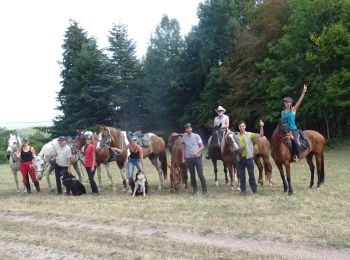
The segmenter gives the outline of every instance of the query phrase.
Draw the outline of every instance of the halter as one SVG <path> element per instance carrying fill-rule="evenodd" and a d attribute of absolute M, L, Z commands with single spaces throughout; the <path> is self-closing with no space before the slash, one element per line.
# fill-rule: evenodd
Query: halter
<path fill-rule="evenodd" d="M 115 157 L 117 157 L 121 155 L 121 153 L 114 150 L 112 148 L 110 145 L 111 145 L 112 141 L 114 141 L 113 138 L 110 133 L 110 129 L 109 127 L 105 127 L 105 128 L 107 131 L 106 141 L 103 140 L 102 135 L 101 136 L 101 140 L 99 141 L 100 143 L 101 149 L 103 149 L 105 147 L 111 150 L 112 150 L 114 158 Z"/>
<path fill-rule="evenodd" d="M 11 148 L 12 151 L 9 153 L 11 154 L 9 154 L 13 161 L 13 162 L 17 162 L 20 161 L 20 157 L 17 156 L 16 153 L 19 149 L 20 151 L 20 141 L 17 135 L 16 136 L 16 142 L 15 146 L 13 143 L 7 147 L 10 148 Z"/>

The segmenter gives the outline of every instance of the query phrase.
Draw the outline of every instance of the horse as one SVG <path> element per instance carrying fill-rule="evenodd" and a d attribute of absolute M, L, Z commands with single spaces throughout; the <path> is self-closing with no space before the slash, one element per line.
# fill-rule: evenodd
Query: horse
<path fill-rule="evenodd" d="M 278 168 L 283 182 L 284 192 L 288 191 L 288 195 L 292 195 L 293 191 L 291 183 L 290 170 L 290 164 L 293 163 L 293 154 L 290 149 L 291 141 L 290 137 L 289 130 L 283 130 L 284 126 L 280 123 L 276 128 L 272 136 L 272 150 L 271 154 Z M 322 134 L 316 131 L 312 130 L 305 130 L 303 132 L 307 138 L 309 143 L 309 147 L 300 154 L 301 159 L 306 157 L 310 169 L 311 175 L 309 188 L 312 188 L 314 184 L 314 173 L 315 167 L 313 161 L 313 155 L 316 159 L 317 175 L 318 175 L 317 188 L 319 188 L 322 183 L 324 183 L 325 172 L 324 167 L 324 150 L 325 140 Z M 283 166 L 284 166 L 286 172 L 287 178 L 287 183 L 285 178 Z"/>
<path fill-rule="evenodd" d="M 237 157 L 237 152 L 239 149 L 234 132 L 233 132 L 228 129 L 224 132 L 221 144 L 221 157 L 224 164 L 229 171 L 229 172 L 232 190 L 233 189 L 234 183 L 234 182 L 239 183 L 239 176 L 237 173 L 236 165 L 237 161 L 236 159 Z"/>
<path fill-rule="evenodd" d="M 159 181 L 158 190 L 162 190 L 163 176 L 165 180 L 167 177 L 166 149 L 164 139 L 152 133 L 147 133 L 142 136 L 142 140 L 146 141 L 148 145 L 147 147 L 144 145 L 140 144 L 143 151 L 144 158 L 149 158 L 154 167 L 157 169 L 159 176 Z M 114 128 L 101 125 L 100 129 L 101 131 L 101 144 L 108 148 L 112 147 L 116 147 L 120 149 L 113 141 L 116 137 L 122 139 L 121 135 L 125 132 Z M 122 155 L 122 158 L 119 154 L 117 157 L 120 161 L 120 163 L 125 164 L 127 159 L 126 153 Z M 115 137 L 113 137 L 112 133 L 115 133 Z"/>
<path fill-rule="evenodd" d="M 173 132 L 168 139 L 168 141 L 167 145 L 170 151 L 171 155 L 171 165 L 168 165 L 168 166 L 170 170 L 170 188 L 172 192 L 178 191 L 179 190 L 180 182 L 181 182 L 186 185 L 185 186 L 186 191 L 188 188 L 188 182 L 187 184 L 188 177 L 187 168 L 187 164 L 182 161 L 183 155 L 183 151 L 182 134 L 177 134 L 179 133 Z"/>
<path fill-rule="evenodd" d="M 21 142 L 21 138 L 16 134 L 17 135 L 10 134 L 10 136 L 8 142 L 8 146 L 6 150 L 8 161 L 9 159 L 9 164 L 10 168 L 15 180 L 16 187 L 16 191 L 20 193 L 20 189 L 19 187 L 17 174 L 20 170 L 20 159 L 18 155 L 20 151 L 22 145 Z M 26 191 L 25 185 L 24 187 L 24 191 Z"/>
<path fill-rule="evenodd" d="M 91 131 L 79 131 L 76 137 L 78 144 L 79 149 L 85 145 L 84 135 L 88 133 L 92 134 L 93 138 L 92 142 L 96 147 L 96 158 L 98 178 L 98 186 L 100 190 L 102 186 L 101 164 L 104 164 L 107 174 L 108 178 L 110 179 L 113 191 L 116 191 L 116 186 L 113 180 L 113 177 L 109 169 L 109 163 L 115 160 L 120 171 L 123 187 L 123 191 L 125 191 L 127 186 L 126 175 L 125 163 L 127 158 L 127 153 L 119 154 L 113 151 L 110 147 L 124 148 L 129 143 L 126 137 L 126 132 L 115 129 L 111 131 L 107 128 L 107 137 L 103 142 L 102 138 L 102 134 L 97 135 Z"/>
<path fill-rule="evenodd" d="M 37 178 L 40 180 L 45 176 L 47 181 L 49 190 L 52 190 L 52 188 L 49 176 L 54 171 L 54 167 L 52 163 L 51 164 L 51 159 L 55 152 L 55 146 L 59 145 L 57 137 L 44 145 L 41 150 L 38 154 L 34 159 L 34 164 L 36 171 Z M 79 178 L 80 182 L 82 182 L 82 174 L 79 167 L 78 162 L 80 160 L 82 161 L 81 155 L 77 147 L 76 143 L 72 140 L 68 138 L 67 145 L 71 147 L 72 152 L 71 163 L 77 174 Z"/>
<path fill-rule="evenodd" d="M 219 126 L 217 127 L 213 127 L 212 131 L 212 135 L 209 137 L 208 142 L 210 145 L 208 148 L 211 156 L 211 160 L 214 168 L 215 184 L 218 188 L 219 183 L 218 182 L 217 174 L 218 172 L 217 165 L 217 161 L 220 160 L 223 162 L 224 171 L 225 175 L 225 184 L 226 186 L 228 182 L 227 171 L 227 167 L 225 163 L 222 158 L 221 145 L 221 143 L 219 139 L 219 131 L 220 127 Z M 231 183 L 233 183 L 233 181 L 231 178 Z"/>
<path fill-rule="evenodd" d="M 254 161 L 259 171 L 259 175 L 258 184 L 263 187 L 263 173 L 265 170 L 265 177 L 268 182 L 270 186 L 273 185 L 272 178 L 272 166 L 270 160 L 270 155 L 271 151 L 270 148 L 270 144 L 268 140 L 264 135 L 263 137 L 261 137 L 255 138 L 254 151 Z"/>

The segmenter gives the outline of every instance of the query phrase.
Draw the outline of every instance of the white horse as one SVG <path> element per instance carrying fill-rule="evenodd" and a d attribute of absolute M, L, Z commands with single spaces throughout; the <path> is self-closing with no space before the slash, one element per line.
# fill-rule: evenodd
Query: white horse
<path fill-rule="evenodd" d="M 10 168 L 14 177 L 16 186 L 16 191 L 20 193 L 20 189 L 19 187 L 17 174 L 20 170 L 20 159 L 18 155 L 20 151 L 22 145 L 21 142 L 21 138 L 16 134 L 17 135 L 10 134 L 10 136 L 8 142 L 8 146 L 6 151 L 9 162 Z M 26 189 L 23 182 L 24 189 L 23 190 L 25 193 Z"/>
<path fill-rule="evenodd" d="M 54 166 L 50 162 L 52 158 L 55 153 L 55 147 L 59 146 L 58 139 L 59 138 L 55 138 L 43 146 L 37 157 L 34 158 L 34 163 L 36 171 L 37 177 L 40 181 L 45 175 L 47 180 L 49 189 L 52 190 L 52 188 L 51 183 L 49 178 L 50 174 L 54 171 Z M 73 167 L 77 173 L 77 174 L 79 178 L 80 182 L 82 182 L 82 175 L 79 167 L 78 162 L 81 158 L 81 154 L 74 143 L 66 143 L 71 147 L 72 151 L 72 155 L 71 162 Z"/>

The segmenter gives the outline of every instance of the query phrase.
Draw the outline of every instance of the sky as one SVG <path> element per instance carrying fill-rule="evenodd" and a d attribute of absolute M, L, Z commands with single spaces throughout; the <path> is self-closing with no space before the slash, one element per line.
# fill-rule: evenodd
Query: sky
<path fill-rule="evenodd" d="M 197 8 L 201 0 L 89 0 L 15 0 L 7 1 L 0 1 L 0 31 L 1 35 L 0 48 L 0 86 L 1 90 L 0 113 L 0 127 L 5 127 L 9 129 L 40 125 L 49 125 L 60 112 L 55 109 L 58 105 L 56 100 L 57 92 L 61 89 L 60 82 L 60 68 L 58 62 L 62 60 L 62 46 L 65 32 L 69 25 L 70 18 L 77 21 L 90 37 L 96 37 L 99 48 L 109 46 L 107 37 L 114 24 L 122 23 L 127 25 L 129 37 L 137 44 L 137 55 L 140 59 L 145 53 L 152 33 L 160 22 L 163 15 L 167 15 L 171 18 L 177 19 L 180 25 L 182 35 L 186 35 L 198 22 L 197 13 Z"/>

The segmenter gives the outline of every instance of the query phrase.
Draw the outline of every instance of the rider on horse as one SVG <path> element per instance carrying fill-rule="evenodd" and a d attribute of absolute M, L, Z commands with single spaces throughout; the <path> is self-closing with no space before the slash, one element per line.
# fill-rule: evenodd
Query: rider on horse
<path fill-rule="evenodd" d="M 304 97 L 307 90 L 307 86 L 308 85 L 304 84 L 303 90 L 301 95 L 298 100 L 294 107 L 293 105 L 292 107 L 292 102 L 293 102 L 292 98 L 288 97 L 283 98 L 285 108 L 281 113 L 281 121 L 286 123 L 290 131 L 290 136 L 292 140 L 293 146 L 292 144 L 294 155 L 294 161 L 299 161 L 300 157 L 299 132 L 295 123 L 295 117 L 297 110 L 299 107 Z"/>
<path fill-rule="evenodd" d="M 218 115 L 214 118 L 214 121 L 213 128 L 219 128 L 218 132 L 219 138 L 219 140 L 217 141 L 221 142 L 225 131 L 229 128 L 229 116 L 228 116 L 224 114 L 226 111 L 222 106 L 218 106 L 218 108 L 214 110 L 216 111 Z M 206 156 L 206 159 L 211 159 L 210 149 L 208 149 L 208 152 Z M 211 144 L 211 139 L 209 139 L 208 144 L 208 148 L 210 148 Z"/>

